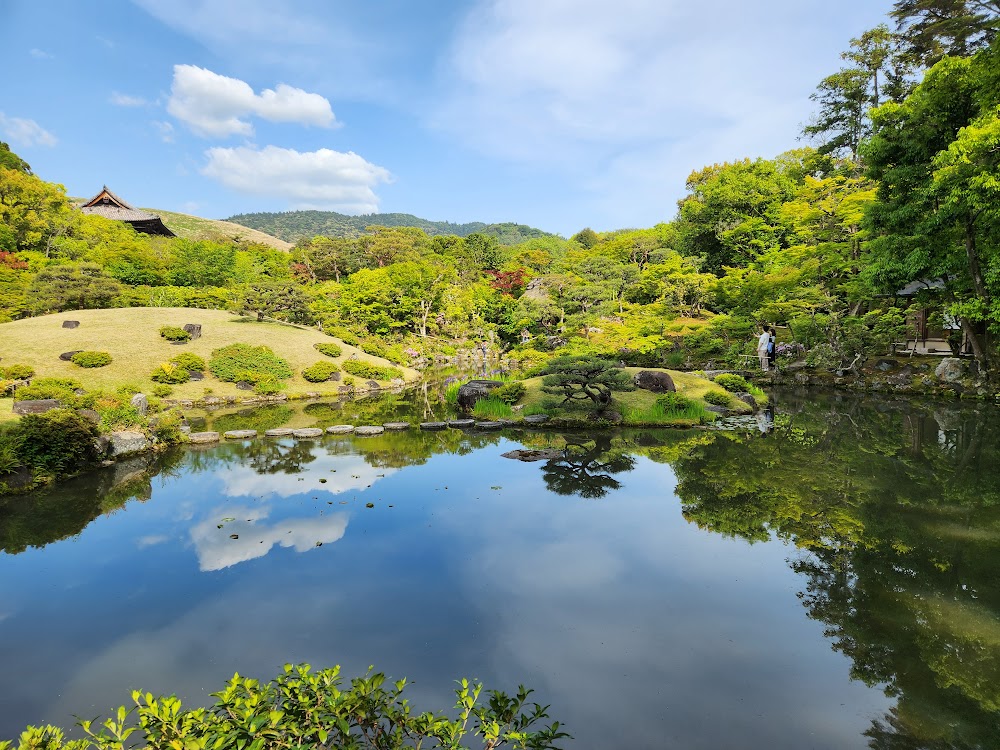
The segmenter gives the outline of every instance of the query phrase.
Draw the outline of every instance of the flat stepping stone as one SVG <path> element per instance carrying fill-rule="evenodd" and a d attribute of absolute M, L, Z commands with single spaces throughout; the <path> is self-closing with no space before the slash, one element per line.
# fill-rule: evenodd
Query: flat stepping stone
<path fill-rule="evenodd" d="M 303 428 L 299 429 L 295 429 L 292 433 L 295 438 L 314 438 L 322 436 L 324 432 L 322 428 Z"/>
<path fill-rule="evenodd" d="M 505 426 L 502 422 L 496 421 L 480 421 L 475 423 L 476 429 L 487 430 L 497 430 L 501 429 Z"/>
<path fill-rule="evenodd" d="M 460 419 L 456 420 L 448 420 L 448 426 L 452 428 L 460 428 L 458 429 L 469 428 L 475 426 L 476 422 L 472 419 Z"/>
<path fill-rule="evenodd" d="M 370 425 L 368 426 L 359 426 L 355 428 L 354 433 L 355 435 L 364 436 L 371 436 L 383 434 L 386 429 L 382 426 L 378 426 Z"/>
<path fill-rule="evenodd" d="M 565 451 L 560 449 L 518 449 L 501 454 L 502 458 L 515 459 L 524 462 L 530 462 L 546 460 L 557 460 L 565 457 Z"/>
<path fill-rule="evenodd" d="M 383 426 L 386 430 L 395 431 L 401 431 L 408 430 L 411 426 L 409 422 L 390 422 L 388 423 L 384 423 Z"/>
<path fill-rule="evenodd" d="M 293 435 L 294 430 L 290 428 L 274 428 L 265 431 L 264 435 L 267 437 L 285 437 Z"/>
<path fill-rule="evenodd" d="M 188 437 L 190 443 L 201 444 L 215 443 L 220 441 L 220 433 L 213 431 L 205 431 L 201 432 L 191 433 Z"/>
<path fill-rule="evenodd" d="M 352 425 L 334 425 L 327 428 L 326 432 L 330 434 L 349 434 L 355 432 L 355 427 Z"/>
<path fill-rule="evenodd" d="M 257 437 L 257 430 L 236 430 L 226 431 L 223 436 L 227 439 L 252 439 Z"/>
<path fill-rule="evenodd" d="M 550 419 L 549 415 L 543 414 L 537 414 L 524 417 L 524 422 L 530 424 L 536 424 L 545 422 Z"/>
<path fill-rule="evenodd" d="M 419 425 L 420 430 L 434 431 L 446 429 L 448 426 L 448 422 L 424 422 Z"/>

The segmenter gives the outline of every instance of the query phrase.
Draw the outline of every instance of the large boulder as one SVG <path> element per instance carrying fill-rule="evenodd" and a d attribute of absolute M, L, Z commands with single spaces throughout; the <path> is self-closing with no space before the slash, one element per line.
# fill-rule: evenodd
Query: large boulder
<path fill-rule="evenodd" d="M 664 372 L 651 370 L 642 370 L 634 376 L 635 387 L 656 393 L 675 392 L 676 388 L 674 383 L 670 375 Z"/>
<path fill-rule="evenodd" d="M 136 431 L 117 431 L 110 434 L 110 444 L 108 453 L 110 457 L 114 458 L 143 452 L 149 448 L 150 444 L 148 439 L 143 433 Z"/>
<path fill-rule="evenodd" d="M 942 360 L 935 370 L 935 376 L 940 380 L 950 383 L 954 383 L 960 381 L 966 374 L 966 363 L 960 359 L 951 357 L 947 357 Z"/>
<path fill-rule="evenodd" d="M 71 361 L 73 356 L 81 352 L 83 350 L 74 350 L 72 351 L 64 352 L 59 355 L 59 359 L 63 361 Z"/>
<path fill-rule="evenodd" d="M 190 334 L 191 340 L 194 340 L 200 338 L 202 328 L 201 324 L 188 323 L 183 326 L 182 329 Z"/>
<path fill-rule="evenodd" d="M 459 407 L 465 411 L 471 411 L 477 401 L 488 396 L 493 389 L 503 385 L 502 381 L 490 380 L 472 380 L 460 386 L 457 396 L 457 402 Z"/>
<path fill-rule="evenodd" d="M 65 320 L 62 324 L 62 328 L 71 329 L 78 328 L 80 324 L 79 321 L 69 320 Z"/>
<path fill-rule="evenodd" d="M 35 414 L 41 414 L 53 409 L 59 408 L 61 404 L 57 399 L 40 399 L 36 400 L 31 400 L 15 401 L 13 405 L 13 413 L 18 415 Z"/>

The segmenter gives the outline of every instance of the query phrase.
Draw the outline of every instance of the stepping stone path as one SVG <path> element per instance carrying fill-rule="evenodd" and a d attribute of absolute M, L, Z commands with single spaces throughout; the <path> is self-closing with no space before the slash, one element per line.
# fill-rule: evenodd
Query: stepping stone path
<path fill-rule="evenodd" d="M 384 423 L 383 426 L 386 430 L 395 431 L 404 431 L 409 429 L 411 425 L 407 422 L 390 422 L 388 423 Z"/>
<path fill-rule="evenodd" d="M 483 421 L 479 422 L 475 422 L 475 428 L 483 430 L 498 430 L 504 427 L 504 424 L 498 421 Z"/>
<path fill-rule="evenodd" d="M 449 420 L 448 426 L 454 428 L 470 428 L 476 425 L 475 420 L 469 419 L 464 420 Z"/>
<path fill-rule="evenodd" d="M 448 422 L 424 422 L 419 425 L 421 430 L 433 431 L 446 429 L 448 426 Z"/>
<path fill-rule="evenodd" d="M 383 434 L 386 429 L 382 426 L 360 426 L 355 428 L 354 434 L 361 436 L 371 436 Z"/>
<path fill-rule="evenodd" d="M 326 432 L 330 434 L 349 434 L 355 432 L 355 427 L 352 425 L 334 425 L 327 428 Z"/>
<path fill-rule="evenodd" d="M 264 435 L 267 437 L 283 437 L 292 436 L 294 431 L 289 428 L 273 428 L 265 431 Z"/>
<path fill-rule="evenodd" d="M 314 438 L 319 437 L 323 434 L 323 430 L 320 428 L 303 428 L 294 430 L 292 434 L 296 438 Z"/>
<path fill-rule="evenodd" d="M 221 433 L 212 431 L 192 433 L 188 436 L 190 443 L 197 444 L 206 444 L 219 442 Z"/>
<path fill-rule="evenodd" d="M 544 414 L 537 414 L 524 417 L 524 422 L 530 424 L 539 424 L 545 422 L 549 420 L 549 416 Z"/>
<path fill-rule="evenodd" d="M 232 430 L 224 433 L 224 437 L 227 439 L 252 439 L 256 438 L 258 434 L 256 430 Z"/>

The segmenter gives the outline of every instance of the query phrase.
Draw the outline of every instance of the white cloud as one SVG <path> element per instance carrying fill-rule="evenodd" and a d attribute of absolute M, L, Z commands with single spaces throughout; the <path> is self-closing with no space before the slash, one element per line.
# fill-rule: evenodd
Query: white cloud
<path fill-rule="evenodd" d="M 57 138 L 33 120 L 15 117 L 8 117 L 0 111 L 0 131 L 14 146 L 29 147 L 37 145 L 51 147 L 57 144 Z"/>
<path fill-rule="evenodd" d="M 33 58 L 41 60 L 42 59 L 52 59 L 53 55 L 43 50 L 36 48 L 32 48 L 29 53 Z"/>
<path fill-rule="evenodd" d="M 218 74 L 206 69 L 190 65 L 175 65 L 170 98 L 167 104 L 167 111 L 190 127 L 197 134 L 205 137 L 250 136 L 254 129 L 246 118 L 255 115 L 274 122 L 292 122 L 323 127 L 334 127 L 337 123 L 329 101 L 320 95 L 280 83 L 274 89 L 266 89 L 257 95 L 245 81 Z"/>
<path fill-rule="evenodd" d="M 347 513 L 337 513 L 321 518 L 286 518 L 269 525 L 263 523 L 269 510 L 259 507 L 240 507 L 226 506 L 190 529 L 201 571 L 219 570 L 240 563 L 265 556 L 276 545 L 304 552 L 314 549 L 320 544 L 336 542 L 344 536 L 349 520 Z M 234 513 L 239 520 L 219 524 L 215 518 Z"/>
<path fill-rule="evenodd" d="M 152 121 L 152 124 L 158 133 L 162 141 L 166 143 L 172 143 L 174 140 L 174 128 L 171 122 L 163 121 Z"/>
<path fill-rule="evenodd" d="M 379 184 L 391 181 L 391 174 L 385 168 L 372 164 L 353 152 L 347 153 L 324 149 L 313 152 L 302 152 L 268 145 L 263 149 L 247 147 L 228 148 L 216 147 L 206 151 L 208 162 L 201 173 L 239 192 L 285 198 L 296 208 L 332 209 L 355 213 L 372 213 L 378 210 L 378 198 L 373 189 Z"/>
<path fill-rule="evenodd" d="M 113 91 L 109 98 L 109 102 L 114 105 L 124 107 L 141 107 L 150 104 L 147 100 L 141 97 L 132 96 Z"/>

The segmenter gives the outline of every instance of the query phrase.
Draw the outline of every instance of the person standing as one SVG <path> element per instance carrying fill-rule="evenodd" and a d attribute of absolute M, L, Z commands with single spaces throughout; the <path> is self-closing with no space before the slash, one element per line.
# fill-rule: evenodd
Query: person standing
<path fill-rule="evenodd" d="M 757 352 L 760 362 L 762 370 L 766 372 L 769 370 L 769 363 L 768 348 L 771 338 L 771 331 L 769 326 L 765 326 L 758 339 Z"/>
<path fill-rule="evenodd" d="M 768 350 L 768 369 L 776 369 L 776 329 L 771 329 L 769 335 Z"/>

